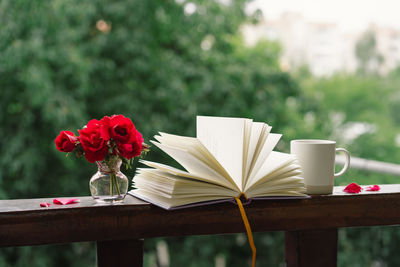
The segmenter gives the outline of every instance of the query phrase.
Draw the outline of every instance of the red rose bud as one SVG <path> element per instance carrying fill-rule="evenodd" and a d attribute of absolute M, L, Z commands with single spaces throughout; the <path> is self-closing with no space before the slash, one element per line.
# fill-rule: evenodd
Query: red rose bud
<path fill-rule="evenodd" d="M 81 143 L 86 158 L 89 162 L 93 163 L 97 161 L 101 161 L 105 158 L 108 148 L 107 141 L 102 138 L 100 132 L 101 125 L 98 120 L 92 119 L 94 120 L 89 121 L 86 127 L 78 131 L 80 135 L 79 139 Z"/>
<path fill-rule="evenodd" d="M 137 131 L 132 121 L 128 118 L 122 115 L 114 115 L 110 117 L 106 116 L 100 120 L 101 128 L 100 132 L 103 139 L 106 140 L 112 139 L 119 143 L 127 144 L 135 141 L 135 137 Z"/>
<path fill-rule="evenodd" d="M 380 187 L 378 185 L 375 185 L 371 186 L 366 187 L 365 191 L 366 190 L 367 191 L 379 191 L 380 189 Z"/>
<path fill-rule="evenodd" d="M 352 193 L 357 194 L 361 192 L 362 188 L 358 184 L 354 183 L 349 183 L 351 184 L 347 185 L 343 191 L 348 193 Z"/>
<path fill-rule="evenodd" d="M 69 131 L 61 131 L 60 133 L 55 140 L 55 143 L 58 150 L 62 152 L 71 152 L 75 149 L 78 139 L 74 134 L 73 132 Z"/>

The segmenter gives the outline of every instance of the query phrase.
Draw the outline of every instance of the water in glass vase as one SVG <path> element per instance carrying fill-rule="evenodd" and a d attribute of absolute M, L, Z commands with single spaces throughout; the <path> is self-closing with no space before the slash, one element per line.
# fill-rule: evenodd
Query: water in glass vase
<path fill-rule="evenodd" d="M 117 157 L 114 158 L 111 158 L 106 161 L 96 162 L 98 166 L 98 170 L 92 177 L 89 184 L 92 197 L 98 202 L 103 203 L 114 203 L 123 202 L 126 194 L 128 190 L 128 185 L 129 183 L 127 177 L 120 171 L 120 167 L 123 161 Z"/>

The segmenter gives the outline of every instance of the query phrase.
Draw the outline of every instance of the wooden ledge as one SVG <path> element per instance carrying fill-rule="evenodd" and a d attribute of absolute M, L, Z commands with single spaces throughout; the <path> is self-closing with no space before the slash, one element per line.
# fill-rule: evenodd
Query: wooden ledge
<path fill-rule="evenodd" d="M 164 210 L 127 195 L 125 203 L 112 205 L 98 205 L 89 197 L 77 197 L 82 201 L 77 204 L 62 206 L 52 204 L 49 208 L 41 208 L 39 204 L 45 201 L 52 203 L 52 199 L 34 199 L 0 200 L 0 246 L 9 246 L 32 245 L 88 241 L 100 241 L 144 238 L 153 237 L 236 233 L 245 231 L 241 217 L 237 206 L 231 203 L 218 204 L 171 211 Z M 334 195 L 314 196 L 308 199 L 266 200 L 254 201 L 245 207 L 253 231 L 290 231 L 360 226 L 389 225 L 400 224 L 400 214 L 398 210 L 400 203 L 400 185 L 382 185 L 379 192 L 364 192 L 356 195 L 343 193 L 343 187 L 335 187 Z"/>

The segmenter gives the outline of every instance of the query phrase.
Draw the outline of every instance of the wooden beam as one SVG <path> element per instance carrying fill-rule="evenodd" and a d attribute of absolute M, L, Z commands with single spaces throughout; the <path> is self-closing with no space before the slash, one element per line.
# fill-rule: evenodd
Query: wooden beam
<path fill-rule="evenodd" d="M 51 203 L 53 199 L 0 200 L 0 246 L 10 246 L 33 245 L 91 241 L 103 241 L 146 238 L 153 237 L 217 234 L 224 234 L 244 232 L 243 222 L 237 206 L 232 203 L 226 203 L 169 211 L 154 206 L 127 195 L 126 203 L 113 205 L 98 205 L 89 197 L 78 197 L 82 203 L 63 206 L 53 205 L 49 208 L 40 208 L 39 203 L 46 201 Z M 361 226 L 388 225 L 400 224 L 400 214 L 397 209 L 400 205 L 400 185 L 382 185 L 382 189 L 379 193 L 369 192 L 355 195 L 343 193 L 343 187 L 336 187 L 333 195 L 316 196 L 306 199 L 293 199 L 255 200 L 245 207 L 253 232 L 270 231 L 291 231 Z"/>
<path fill-rule="evenodd" d="M 128 266 L 143 267 L 143 239 L 136 240 L 125 240 L 103 241 L 97 241 L 97 261 L 98 267 L 123 267 Z"/>
<path fill-rule="evenodd" d="M 337 229 L 325 229 L 323 230 L 313 230 L 291 231 L 285 231 L 285 256 L 287 267 L 318 267 L 322 266 L 327 267 L 337 267 L 337 256 L 338 234 Z"/>

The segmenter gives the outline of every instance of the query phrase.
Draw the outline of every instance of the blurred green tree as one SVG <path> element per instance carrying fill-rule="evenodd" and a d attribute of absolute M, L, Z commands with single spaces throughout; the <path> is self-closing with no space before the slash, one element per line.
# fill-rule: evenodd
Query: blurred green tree
<path fill-rule="evenodd" d="M 312 102 L 317 103 L 319 113 L 315 113 L 314 119 L 317 123 L 325 118 L 324 127 L 316 129 L 313 134 L 323 133 L 324 139 L 329 138 L 338 141 L 339 146 L 347 148 L 353 156 L 398 164 L 400 162 L 399 137 L 400 127 L 398 123 L 398 104 L 399 94 L 398 90 L 400 83 L 398 69 L 386 76 L 360 74 L 337 74 L 331 77 L 316 78 L 309 75 L 301 75 L 295 74 L 296 79 L 303 90 L 304 96 Z M 393 250 L 400 242 L 400 227 L 374 227 L 372 228 L 361 228 L 341 229 L 339 233 L 338 266 L 397 266 L 400 259 Z M 359 184 L 385 184 L 398 183 L 398 177 L 387 174 L 368 172 L 364 170 L 350 169 L 345 175 L 335 180 L 335 185 L 346 185 L 353 181 Z M 307 112 L 303 122 L 307 123 Z M 305 73 L 302 69 L 300 73 Z"/>
<path fill-rule="evenodd" d="M 194 135 L 195 115 L 244 116 L 269 123 L 278 132 L 290 127 L 293 117 L 294 108 L 287 109 L 286 99 L 299 97 L 300 92 L 296 82 L 278 68 L 279 46 L 275 43 L 263 42 L 253 47 L 246 47 L 240 37 L 240 25 L 247 21 L 255 21 L 259 15 L 249 16 L 244 11 L 245 0 L 225 2 L 200 0 L 188 2 L 156 0 L 152 1 L 127 0 L 107 1 L 102 0 L 84 1 L 72 0 L 68 1 L 56 0 L 50 1 L 2 0 L 0 4 L 0 104 L 2 111 L 0 115 L 0 154 L 0 198 L 29 198 L 88 194 L 88 182 L 96 167 L 72 156 L 67 159 L 55 149 L 54 140 L 60 130 L 71 130 L 75 132 L 90 119 L 120 113 L 131 118 L 147 141 L 159 130 L 184 135 Z M 0 264 L 4 266 L 87 266 L 94 261 L 93 244 L 75 244 L 60 247 L 12 248 L 0 250 Z M 207 265 L 218 252 L 223 254 L 230 266 L 242 266 L 249 252 L 247 246 L 239 247 L 240 253 L 231 253 L 230 249 L 235 246 L 233 236 L 226 239 L 204 237 L 207 245 L 199 246 L 199 255 L 208 255 L 195 262 L 196 266 Z M 196 256 L 187 248 L 192 239 L 178 240 L 170 239 L 170 246 L 177 249 L 171 250 L 172 266 L 183 266 L 187 260 L 180 252 L 184 251 L 189 258 Z M 149 159 L 171 163 L 162 154 L 155 150 L 148 155 Z M 261 260 L 276 265 L 283 261 L 283 257 L 266 258 Z M 275 240 L 280 248 L 282 237 L 266 236 L 259 240 Z M 148 252 L 154 251 L 155 242 L 148 241 L 145 246 Z M 133 171 L 126 171 L 127 176 L 133 177 Z M 260 242 L 260 251 L 266 251 Z"/>
<path fill-rule="evenodd" d="M 0 122 L 0 198 L 21 198 L 87 195 L 89 178 L 97 168 L 83 159 L 67 158 L 55 149 L 54 140 L 60 130 L 67 129 L 75 132 L 90 119 L 120 113 L 131 118 L 147 142 L 158 131 L 193 136 L 195 132 L 195 115 L 208 115 L 247 117 L 273 125 L 273 131 L 285 133 L 277 149 L 288 152 L 290 138 L 333 138 L 350 149 L 352 155 L 397 163 L 400 156 L 396 142 L 399 130 L 399 70 L 386 77 L 362 75 L 338 75 L 328 78 L 314 78 L 305 66 L 292 75 L 281 71 L 278 63 L 280 48 L 276 42 L 263 41 L 252 47 L 246 46 L 241 38 L 240 27 L 245 22 L 256 22 L 260 12 L 249 15 L 244 12 L 245 0 L 231 1 L 135 0 L 49 1 L 1 0 L 0 5 Z M 209 266 L 214 264 L 217 256 L 224 259 L 227 266 L 243 266 L 251 257 L 245 235 L 241 234 L 218 237 L 176 238 L 166 239 L 169 248 L 171 266 Z M 354 263 L 355 258 L 361 267 L 379 262 L 394 267 L 399 264 L 395 249 L 400 239 L 399 232 L 394 228 L 374 228 L 369 231 L 361 229 L 342 230 L 340 234 L 339 263 L 344 266 Z M 94 245 L 89 243 L 67 245 L 0 249 L 0 266 L 91 266 L 95 261 Z M 275 266 L 283 265 L 283 233 L 256 234 L 255 240 L 259 254 L 256 262 L 264 265 Z M 352 170 L 338 182 L 379 183 L 396 181 L 393 177 Z M 374 42 L 369 36 L 364 45 L 359 45 L 359 56 L 366 65 L 374 51 Z M 159 239 L 145 241 L 146 261 L 151 266 Z M 358 123 L 370 126 L 369 130 L 350 139 L 343 134 Z M 149 159 L 174 164 L 171 160 L 155 149 L 148 155 Z M 125 173 L 132 178 L 134 169 Z"/>
<path fill-rule="evenodd" d="M 373 30 L 369 30 L 364 33 L 356 43 L 355 52 L 359 65 L 358 68 L 359 73 L 364 74 L 376 74 L 380 66 L 384 61 L 384 57 L 377 51 L 377 43 L 375 33 Z"/>

